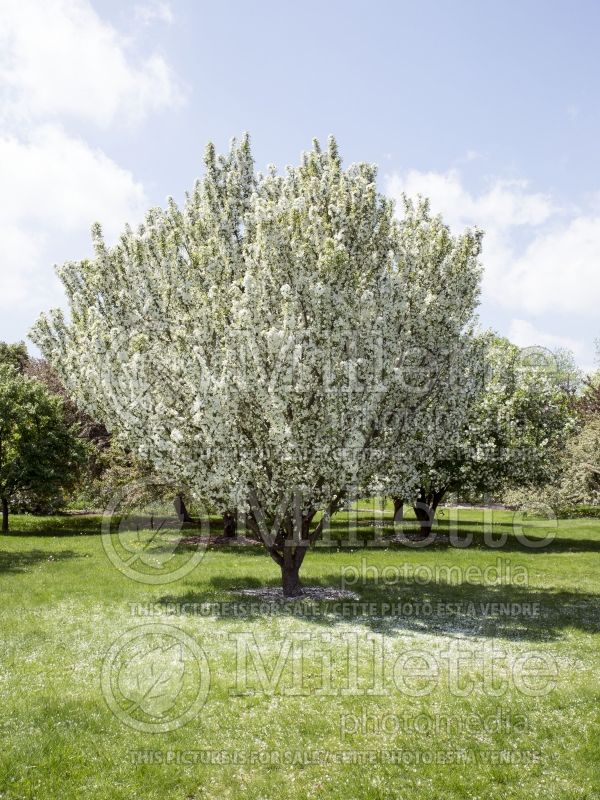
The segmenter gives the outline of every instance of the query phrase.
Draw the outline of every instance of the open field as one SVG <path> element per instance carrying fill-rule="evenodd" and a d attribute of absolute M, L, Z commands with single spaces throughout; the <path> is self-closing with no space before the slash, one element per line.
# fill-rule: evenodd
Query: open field
<path fill-rule="evenodd" d="M 120 538 L 142 576 L 153 574 L 152 556 L 182 575 L 170 583 L 150 583 L 122 574 L 105 554 L 98 517 L 11 518 L 12 533 L 0 539 L 2 642 L 0 690 L 2 737 L 0 792 L 1 800 L 93 798 L 97 800 L 228 798 L 444 798 L 600 798 L 600 520 L 561 520 L 548 547 L 531 548 L 518 541 L 510 512 L 488 512 L 487 531 L 508 539 L 498 550 L 484 543 L 483 512 L 460 510 L 455 524 L 461 536 L 473 534 L 469 548 L 451 547 L 445 540 L 424 549 L 393 545 L 318 548 L 308 554 L 302 569 L 303 585 L 344 588 L 357 598 L 269 603 L 240 591 L 280 586 L 280 571 L 261 548 L 209 549 L 187 573 L 195 548 L 173 546 L 174 532 L 130 531 Z M 361 510 L 357 517 L 339 514 L 332 525 L 332 538 L 362 541 L 383 517 Z M 523 531 L 538 540 L 554 528 L 548 523 L 530 522 Z M 444 510 L 437 530 L 447 532 L 452 514 Z"/>

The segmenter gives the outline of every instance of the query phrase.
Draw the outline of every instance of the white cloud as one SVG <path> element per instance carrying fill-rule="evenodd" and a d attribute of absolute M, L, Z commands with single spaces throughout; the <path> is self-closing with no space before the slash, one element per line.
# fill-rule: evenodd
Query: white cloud
<path fill-rule="evenodd" d="M 90 253 L 90 225 L 100 220 L 108 240 L 113 239 L 127 221 L 137 223 L 149 203 L 143 186 L 130 172 L 72 132 L 77 123 L 93 124 L 102 129 L 134 124 L 153 111 L 176 105 L 182 98 L 167 60 L 155 53 L 138 53 L 134 38 L 126 38 L 98 15 L 88 0 L 0 0 L 0 174 L 3 180 L 0 201 L 0 266 L 1 282 L 0 303 L 2 335 L 13 339 L 22 338 L 41 310 L 64 303 L 64 294 L 51 266 L 70 258 L 79 259 Z M 165 21 L 170 8 L 160 1 L 151 8 Z"/>
<path fill-rule="evenodd" d="M 137 121 L 150 112 L 178 104 L 183 99 L 170 67 L 161 55 L 154 53 L 140 57 L 134 52 L 133 43 L 120 35 L 116 29 L 100 18 L 87 0 L 0 0 L 1 23 L 0 30 L 0 98 L 5 127 L 11 120 L 59 119 L 66 116 L 84 120 L 105 127 L 117 122 Z"/>
<path fill-rule="evenodd" d="M 464 186 L 459 171 L 454 169 L 445 173 L 409 171 L 404 175 L 391 175 L 387 181 L 387 189 L 390 195 L 398 197 L 402 191 L 411 196 L 419 194 L 429 198 L 434 212 L 441 213 L 446 221 L 453 227 L 462 227 L 474 225 L 485 228 L 502 228 L 513 226 L 539 225 L 549 218 L 555 210 L 551 198 L 546 194 L 527 192 L 527 182 L 499 180 L 493 182 L 487 190 L 479 195 L 472 194 Z"/>
<path fill-rule="evenodd" d="M 591 341 L 584 341 L 568 336 L 561 335 L 542 330 L 529 321 L 521 319 L 512 319 L 508 329 L 508 338 L 517 345 L 521 347 L 543 347 L 554 352 L 560 349 L 565 349 L 572 352 L 576 361 L 584 373 L 593 373 L 596 369 L 594 348 Z"/>
<path fill-rule="evenodd" d="M 155 1 L 136 5 L 134 11 L 135 20 L 144 25 L 150 25 L 156 22 L 163 22 L 167 24 L 172 24 L 174 17 L 170 4 L 162 0 L 153 0 Z"/>
<path fill-rule="evenodd" d="M 600 304 L 600 214 L 592 201 L 587 210 L 562 208 L 550 195 L 530 191 L 525 181 L 494 180 L 485 191 L 475 195 L 467 189 L 459 172 L 455 169 L 445 173 L 413 171 L 388 177 L 387 190 L 394 197 L 405 191 L 409 196 L 421 194 L 430 198 L 433 211 L 441 214 L 455 231 L 474 224 L 485 230 L 482 259 L 485 267 L 483 285 L 484 297 L 516 312 L 540 313 L 547 312 L 572 313 L 596 318 Z"/>
<path fill-rule="evenodd" d="M 26 140 L 12 136 L 0 136 L 0 170 L 3 180 L 3 191 L 0 197 L 0 272 L 2 276 L 2 292 L 0 296 L 0 309 L 46 307 L 60 296 L 52 268 L 53 261 L 69 256 L 79 258 L 89 250 L 89 228 L 93 221 L 100 220 L 108 238 L 114 238 L 125 222 L 139 220 L 148 202 L 142 185 L 134 180 L 130 172 L 121 168 L 100 151 L 89 148 L 85 142 L 67 134 L 57 126 L 45 126 L 35 130 Z"/>
<path fill-rule="evenodd" d="M 110 236 L 116 234 L 132 208 L 144 207 L 145 195 L 142 186 L 134 181 L 130 173 L 119 167 L 100 150 L 93 151 L 83 140 L 67 135 L 61 128 L 48 125 L 35 130 L 26 142 L 10 136 L 0 137 L 0 159 L 3 181 L 11 188 L 0 196 L 0 218 L 16 223 L 30 223 L 47 225 L 67 231 L 78 230 L 83 225 L 88 225 L 100 209 Z"/>
<path fill-rule="evenodd" d="M 558 335 L 542 331 L 529 321 L 521 319 L 513 319 L 510 324 L 508 334 L 509 339 L 515 344 L 521 347 L 526 347 L 537 346 L 546 348 L 552 351 L 559 349 L 567 349 L 572 351 L 576 357 L 580 358 L 588 355 L 583 344 L 578 340 L 571 337 Z"/>
<path fill-rule="evenodd" d="M 559 224 L 554 228 L 534 237 L 523 253 L 519 255 L 509 273 L 508 297 L 512 303 L 534 313 L 552 310 L 590 315 L 597 318 L 600 305 L 600 216 L 581 215 L 564 224 Z"/>

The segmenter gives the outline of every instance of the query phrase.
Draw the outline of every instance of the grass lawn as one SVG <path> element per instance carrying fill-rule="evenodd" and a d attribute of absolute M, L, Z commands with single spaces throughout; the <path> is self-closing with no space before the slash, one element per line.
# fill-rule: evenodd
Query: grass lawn
<path fill-rule="evenodd" d="M 531 521 L 523 530 L 539 541 L 551 529 L 556 537 L 547 547 L 530 549 L 516 538 L 512 513 L 443 510 L 437 530 L 473 536 L 469 547 L 451 547 L 445 539 L 423 549 L 387 543 L 391 512 L 376 513 L 361 504 L 357 513 L 337 515 L 332 524 L 332 545 L 310 551 L 302 568 L 303 584 L 349 590 L 353 597 L 283 603 L 245 594 L 241 590 L 279 585 L 279 570 L 262 550 L 249 547 L 207 550 L 200 559 L 194 546 L 178 545 L 173 530 L 126 532 L 114 540 L 113 560 L 127 559 L 134 578 L 116 569 L 103 544 L 99 517 L 11 518 L 12 533 L 0 537 L 2 661 L 0 674 L 1 734 L 0 798 L 127 800 L 218 798 L 396 798 L 432 800 L 507 798 L 600 798 L 600 520 L 563 520 L 554 530 L 549 523 Z M 176 579 L 168 583 L 146 582 L 167 567 Z M 485 532 L 507 539 L 500 549 L 483 540 Z M 362 546 L 375 530 L 383 541 L 376 546 Z M 335 547 L 336 540 L 349 539 L 355 546 Z"/>

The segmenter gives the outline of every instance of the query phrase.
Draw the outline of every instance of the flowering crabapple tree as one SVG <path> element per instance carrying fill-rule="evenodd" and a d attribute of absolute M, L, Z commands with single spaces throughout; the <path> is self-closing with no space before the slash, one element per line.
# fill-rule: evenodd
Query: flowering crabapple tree
<path fill-rule="evenodd" d="M 247 137 L 220 158 L 209 145 L 205 172 L 180 209 L 171 199 L 165 209 L 152 209 L 139 230 L 126 229 L 116 245 L 107 247 L 97 226 L 94 231 L 95 258 L 62 266 L 59 271 L 69 298 L 71 321 L 56 310 L 38 321 L 33 336 L 80 404 L 153 465 L 158 474 L 186 486 L 196 498 L 224 511 L 237 509 L 260 537 L 281 571 L 284 595 L 300 593 L 299 571 L 309 545 L 320 535 L 326 520 L 344 501 L 350 487 L 375 485 L 386 471 L 390 448 L 411 432 L 405 415 L 426 401 L 406 376 L 415 371 L 414 354 L 427 353 L 431 363 L 453 356 L 478 295 L 480 234 L 474 231 L 453 239 L 438 219 L 431 217 L 425 203 L 407 204 L 403 221 L 396 220 L 392 202 L 377 192 L 375 167 L 360 162 L 344 170 L 333 138 L 323 152 L 316 141 L 299 165 L 279 174 L 271 167 L 266 175 L 255 173 Z M 436 308 L 441 301 L 447 304 L 448 323 Z M 442 389 L 439 383 L 426 396 L 429 404 Z"/>

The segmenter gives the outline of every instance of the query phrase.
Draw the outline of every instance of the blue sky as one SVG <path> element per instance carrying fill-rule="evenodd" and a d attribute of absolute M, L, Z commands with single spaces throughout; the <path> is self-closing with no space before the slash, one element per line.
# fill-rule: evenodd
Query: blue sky
<path fill-rule="evenodd" d="M 468 2 L 464 0 L 429 2 L 311 2 L 152 0 L 0 0 L 0 176 L 3 186 L 0 216 L 2 290 L 0 294 L 0 339 L 22 339 L 40 311 L 64 301 L 51 264 L 88 255 L 90 222 L 98 218 L 112 237 L 127 219 L 135 223 L 148 205 L 163 204 L 169 193 L 179 200 L 201 171 L 203 147 L 209 138 L 224 149 L 232 136 L 251 132 L 257 165 L 294 163 L 313 138 L 335 133 L 347 164 L 361 159 L 379 163 L 381 188 L 391 195 L 425 193 L 454 229 L 478 223 L 485 231 L 482 324 L 496 327 L 522 345 L 569 346 L 585 368 L 594 364 L 594 339 L 600 335 L 600 109 L 598 104 L 600 4 L 591 2 Z"/>

